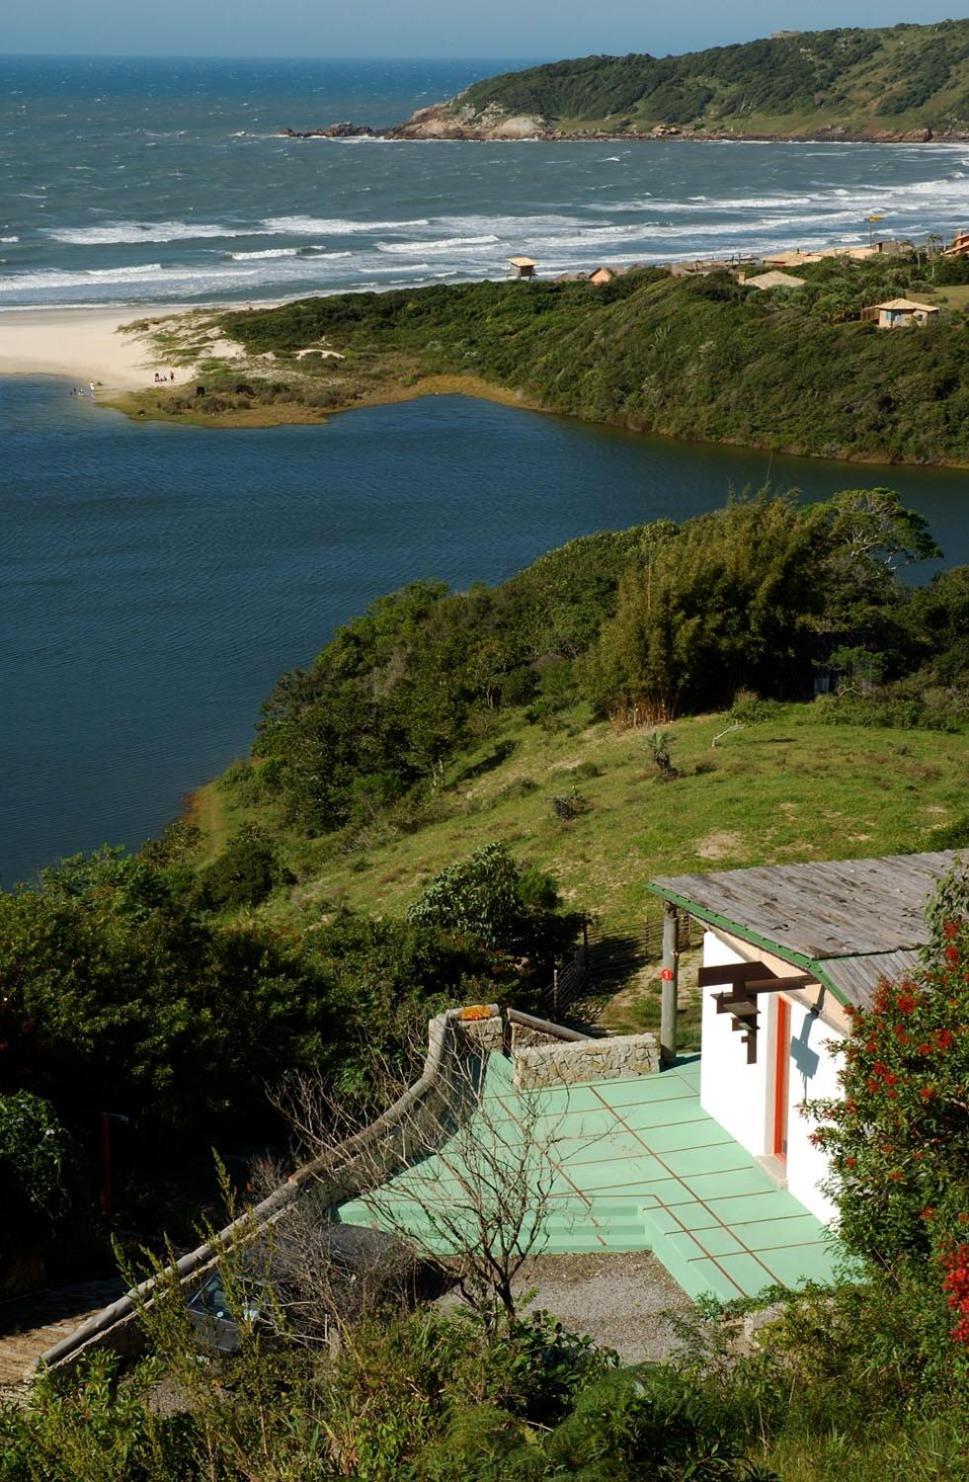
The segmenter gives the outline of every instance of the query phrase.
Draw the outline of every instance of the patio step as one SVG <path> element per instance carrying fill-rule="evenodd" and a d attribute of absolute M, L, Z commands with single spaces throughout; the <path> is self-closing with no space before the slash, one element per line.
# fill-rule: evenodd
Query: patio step
<path fill-rule="evenodd" d="M 650 1249 L 670 1274 L 692 1299 L 712 1295 L 724 1302 L 749 1294 L 710 1259 L 694 1259 L 684 1249 L 690 1239 L 688 1232 L 666 1232 L 655 1215 L 656 1210 L 642 1209 L 642 1219 Z"/>

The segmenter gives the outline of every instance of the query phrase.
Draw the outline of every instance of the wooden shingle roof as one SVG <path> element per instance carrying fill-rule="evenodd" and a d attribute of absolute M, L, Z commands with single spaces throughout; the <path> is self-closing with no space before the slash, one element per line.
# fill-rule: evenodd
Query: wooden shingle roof
<path fill-rule="evenodd" d="M 957 850 L 866 859 L 765 867 L 716 873 L 658 878 L 648 889 L 682 907 L 688 913 L 799 966 L 830 988 L 840 1003 L 869 1004 L 875 988 L 882 977 L 898 977 L 915 967 L 919 950 L 930 941 L 924 913 L 935 888 L 959 856 Z"/>

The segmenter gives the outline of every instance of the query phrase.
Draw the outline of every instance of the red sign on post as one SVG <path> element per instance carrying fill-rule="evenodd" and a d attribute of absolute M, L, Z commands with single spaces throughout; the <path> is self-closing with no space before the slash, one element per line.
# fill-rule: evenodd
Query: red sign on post
<path fill-rule="evenodd" d="M 663 981 L 672 981 L 674 977 L 673 971 L 669 968 L 664 967 L 661 971 L 660 976 Z"/>

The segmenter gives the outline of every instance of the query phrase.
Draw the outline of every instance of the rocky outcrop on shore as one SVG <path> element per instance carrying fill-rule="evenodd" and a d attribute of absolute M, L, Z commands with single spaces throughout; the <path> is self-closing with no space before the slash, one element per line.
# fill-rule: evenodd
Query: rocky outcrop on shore
<path fill-rule="evenodd" d="M 596 142 L 665 140 L 786 142 L 895 143 L 961 142 L 969 141 L 969 131 L 952 129 L 938 131 L 928 126 L 909 130 L 872 129 L 856 131 L 840 125 L 821 126 L 812 131 L 786 134 L 744 131 L 733 126 L 706 128 L 658 124 L 645 131 L 560 130 L 543 117 L 532 114 L 506 114 L 497 105 L 481 112 L 447 101 L 419 109 L 406 122 L 381 130 L 344 121 L 322 128 L 299 130 L 288 128 L 280 130 L 281 136 L 294 139 L 327 138 L 331 139 L 372 138 L 421 141 L 442 140 L 485 142 L 543 141 L 547 142 L 578 141 Z"/>
<path fill-rule="evenodd" d="M 323 128 L 297 130 L 287 127 L 279 131 L 281 136 L 294 139 L 327 138 L 341 139 L 366 137 L 370 138 L 377 137 L 376 131 L 367 125 L 355 125 L 348 121 L 335 123 Z"/>

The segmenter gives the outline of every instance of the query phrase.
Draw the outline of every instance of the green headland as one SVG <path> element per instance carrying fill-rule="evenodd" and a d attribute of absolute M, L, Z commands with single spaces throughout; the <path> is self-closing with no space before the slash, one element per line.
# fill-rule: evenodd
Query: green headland
<path fill-rule="evenodd" d="M 533 408 L 678 438 L 847 460 L 962 465 L 969 463 L 969 338 L 966 319 L 969 273 L 963 260 L 912 251 L 859 260 L 837 255 L 794 267 L 795 283 L 762 289 L 743 281 L 758 265 L 684 273 L 671 268 L 633 268 L 600 285 L 577 279 L 488 282 L 312 298 L 264 309 L 201 312 L 138 323 L 132 330 L 149 336 L 166 363 L 198 367 L 189 385 L 130 394 L 116 403 L 132 415 L 239 427 L 314 422 L 348 408 L 443 391 L 490 397 Z M 862 315 L 871 306 L 901 296 L 939 309 L 924 326 L 884 331 Z"/>

